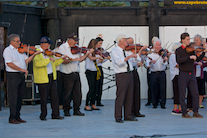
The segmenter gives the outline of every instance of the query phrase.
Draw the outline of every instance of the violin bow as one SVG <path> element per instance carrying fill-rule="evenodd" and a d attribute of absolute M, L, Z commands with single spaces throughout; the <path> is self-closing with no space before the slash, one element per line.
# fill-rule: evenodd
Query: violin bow
<path fill-rule="evenodd" d="M 169 42 L 169 41 L 162 47 L 165 48 L 166 47 Z"/>
<path fill-rule="evenodd" d="M 166 53 L 166 51 L 161 54 L 161 55 L 156 61 Z M 173 42 L 166 48 L 167 50 L 173 43 Z"/>
<path fill-rule="evenodd" d="M 57 44 L 58 42 L 62 42 L 61 39 L 58 39 L 56 40 L 55 49 L 57 48 Z M 56 51 L 53 52 L 58 53 Z"/>
<path fill-rule="evenodd" d="M 135 55 L 137 50 L 136 45 L 136 33 L 135 36 L 135 45 L 134 43 L 135 47 Z M 135 61 L 137 61 L 137 58 L 135 58 Z"/>
<path fill-rule="evenodd" d="M 116 44 L 116 41 L 113 42 L 115 43 L 110 46 L 108 47 L 110 48 L 105 49 L 106 51 Z"/>
<path fill-rule="evenodd" d="M 84 36 L 81 49 L 79 55 L 79 59 L 81 56 L 82 50 L 85 38 L 85 36 Z"/>
<path fill-rule="evenodd" d="M 28 45 L 27 57 L 29 57 L 29 53 L 30 45 Z M 28 61 L 27 59 L 26 68 L 27 70 L 28 68 Z M 27 79 L 27 75 L 25 73 L 25 79 Z"/>
<path fill-rule="evenodd" d="M 109 43 L 106 48 L 107 49 L 109 45 Z"/>

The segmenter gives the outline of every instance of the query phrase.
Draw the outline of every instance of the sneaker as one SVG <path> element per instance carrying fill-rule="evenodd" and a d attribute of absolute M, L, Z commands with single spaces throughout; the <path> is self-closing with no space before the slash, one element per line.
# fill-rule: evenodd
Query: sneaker
<path fill-rule="evenodd" d="M 182 118 L 193 118 L 188 114 L 184 115 L 182 115 Z"/>
<path fill-rule="evenodd" d="M 193 117 L 199 118 L 203 118 L 203 116 L 198 113 L 193 113 Z"/>
<path fill-rule="evenodd" d="M 205 106 L 201 105 L 199 105 L 199 108 L 205 108 Z"/>
<path fill-rule="evenodd" d="M 182 114 L 182 110 L 181 112 L 177 109 L 175 110 L 174 110 L 170 113 L 173 115 L 181 115 Z"/>

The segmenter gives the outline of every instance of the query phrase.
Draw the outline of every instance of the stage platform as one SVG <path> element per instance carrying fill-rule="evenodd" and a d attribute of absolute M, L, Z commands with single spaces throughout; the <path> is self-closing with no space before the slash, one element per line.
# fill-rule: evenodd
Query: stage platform
<path fill-rule="evenodd" d="M 116 123 L 114 117 L 114 100 L 103 100 L 104 107 L 100 107 L 101 110 L 97 111 L 84 111 L 84 107 L 85 101 L 82 101 L 81 112 L 85 113 L 85 116 L 73 116 L 73 110 L 70 111 L 71 115 L 70 117 L 66 117 L 62 120 L 51 120 L 51 108 L 49 103 L 48 105 L 48 112 L 47 121 L 42 121 L 39 119 L 40 109 L 40 105 L 23 105 L 21 112 L 21 118 L 27 121 L 27 123 L 16 124 L 12 124 L 8 123 L 9 112 L 9 108 L 3 107 L 0 113 L 0 138 L 66 138 L 131 138 L 149 138 L 153 137 L 160 138 L 158 137 L 175 138 L 207 138 L 207 103 L 207 99 L 204 100 L 203 104 L 206 108 L 200 109 L 199 113 L 205 117 L 203 118 L 194 118 L 190 119 L 182 118 L 181 115 L 172 115 L 171 112 L 173 108 L 173 99 L 167 99 L 166 109 L 161 109 L 159 105 L 157 109 L 153 109 L 152 106 L 145 106 L 146 100 L 141 100 L 141 113 L 147 116 L 142 118 L 136 118 L 139 120 L 134 122 L 126 121 L 123 123 Z M 60 113 L 63 117 L 63 110 L 60 110 Z M 192 117 L 192 111 L 190 114 Z"/>

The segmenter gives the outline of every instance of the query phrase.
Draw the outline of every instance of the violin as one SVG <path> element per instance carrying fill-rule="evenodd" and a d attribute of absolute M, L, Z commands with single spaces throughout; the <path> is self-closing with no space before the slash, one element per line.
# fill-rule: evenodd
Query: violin
<path fill-rule="evenodd" d="M 186 46 L 186 48 L 185 48 L 187 53 L 191 53 L 195 51 L 197 52 L 201 52 L 206 49 L 201 46 L 198 46 L 194 43 L 189 44 L 191 45 Z"/>
<path fill-rule="evenodd" d="M 28 46 L 25 44 L 21 44 L 21 45 L 18 49 L 19 53 L 24 53 L 29 51 L 29 54 L 33 54 L 38 51 L 36 50 L 35 46 Z M 64 56 L 64 55 L 58 52 L 54 52 L 50 50 L 46 50 L 43 52 L 42 53 L 47 56 L 52 56 L 53 55 L 57 57 L 61 57 Z M 68 57 L 70 60 L 72 59 Z"/>
<path fill-rule="evenodd" d="M 25 44 L 21 43 L 20 47 L 18 49 L 19 54 L 20 53 L 24 53 L 29 52 L 30 55 L 34 54 L 36 51 L 36 50 L 35 46 L 28 46 Z"/>
<path fill-rule="evenodd" d="M 104 58 L 110 56 L 110 53 L 106 51 L 102 48 L 98 48 L 97 51 L 95 49 L 95 53 L 98 52 L 96 53 L 100 55 Z"/>
<path fill-rule="evenodd" d="M 157 53 L 164 59 L 166 57 L 168 57 L 169 51 L 166 49 L 162 49 Z"/>
<path fill-rule="evenodd" d="M 207 57 L 205 55 L 202 59 L 203 61 L 207 61 Z M 197 52 L 196 55 L 198 58 L 201 54 L 201 52 Z"/>
<path fill-rule="evenodd" d="M 71 47 L 71 53 L 74 54 L 81 53 L 79 52 L 86 54 L 89 49 L 85 47 L 81 47 L 81 48 L 77 46 L 73 47 Z"/>
<path fill-rule="evenodd" d="M 143 46 L 139 44 L 129 44 L 129 45 L 125 47 L 126 52 L 127 51 L 131 50 L 134 54 L 136 54 L 139 52 L 139 51 Z M 136 49 L 136 53 L 135 53 L 135 49 Z"/>

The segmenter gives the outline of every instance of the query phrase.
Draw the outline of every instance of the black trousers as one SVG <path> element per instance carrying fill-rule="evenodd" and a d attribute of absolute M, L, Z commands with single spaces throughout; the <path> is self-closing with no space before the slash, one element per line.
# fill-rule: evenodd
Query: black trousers
<path fill-rule="evenodd" d="M 151 72 L 150 81 L 150 85 L 152 97 L 152 104 L 155 106 L 157 106 L 159 101 L 159 97 L 161 100 L 160 102 L 161 106 L 165 106 L 166 102 L 166 75 L 165 71 L 160 71 L 162 72 Z"/>
<path fill-rule="evenodd" d="M 23 73 L 7 72 L 7 76 L 8 90 L 9 99 L 10 113 L 9 121 L 19 119 L 20 117 L 20 113 L 22 102 L 22 97 L 26 87 L 25 86 L 25 78 Z"/>
<path fill-rule="evenodd" d="M 205 94 L 204 90 L 205 92 L 205 80 L 204 79 L 200 79 L 200 77 L 198 77 L 196 78 L 198 89 L 199 95 L 203 95 Z M 192 101 L 192 96 L 190 91 L 188 87 L 187 103 L 187 108 L 193 108 Z"/>
<path fill-rule="evenodd" d="M 173 86 L 174 100 L 174 104 L 180 104 L 179 99 L 179 93 L 178 80 L 178 75 L 177 75 L 173 78 L 172 83 L 173 81 Z"/>
<path fill-rule="evenodd" d="M 179 88 L 179 92 L 180 102 L 182 110 L 182 115 L 186 115 L 187 111 L 187 106 L 185 102 L 186 89 L 188 86 L 190 93 L 191 91 L 192 98 L 192 102 L 193 110 L 195 113 L 198 112 L 199 102 L 199 95 L 198 91 L 197 82 L 194 74 L 193 73 L 189 73 L 180 71 L 179 74 L 178 78 Z"/>
<path fill-rule="evenodd" d="M 207 81 L 207 72 L 205 70 L 204 73 L 204 82 L 205 80 L 204 85 L 204 95 L 206 95 L 206 89 L 205 84 Z"/>
<path fill-rule="evenodd" d="M 122 117 L 122 108 L 124 105 L 124 118 L 126 119 L 130 119 L 132 118 L 131 109 L 132 111 L 133 94 L 133 74 L 131 73 L 119 73 L 121 74 L 116 74 L 116 85 L 117 89 L 116 93 L 115 108 L 115 119 L 121 119 Z"/>
<path fill-rule="evenodd" d="M 79 108 L 81 104 L 82 99 L 81 84 L 80 77 L 78 72 L 72 72 L 74 73 L 66 74 L 62 73 L 63 81 L 64 90 L 63 95 L 63 104 L 64 112 L 67 112 L 68 113 L 71 107 L 70 105 L 71 99 L 71 94 L 73 94 L 73 103 L 74 111 L 77 111 L 81 108 Z"/>
<path fill-rule="evenodd" d="M 56 80 L 53 80 L 53 75 L 51 74 L 48 75 L 49 79 L 49 83 L 37 84 L 38 86 L 38 88 L 41 100 L 40 99 L 41 107 L 41 112 L 40 117 L 43 118 L 47 116 L 47 100 L 50 95 L 50 100 L 52 111 L 52 116 L 59 116 L 59 99 L 57 89 L 57 84 Z"/>
<path fill-rule="evenodd" d="M 139 112 L 140 110 L 140 82 L 139 75 L 137 71 L 138 70 L 134 70 L 132 71 L 133 75 L 133 81 L 134 85 L 133 89 L 134 87 L 133 92 L 133 98 L 132 111 L 132 115 L 136 115 L 135 116 L 141 113 Z"/>
<path fill-rule="evenodd" d="M 205 92 L 205 80 L 200 78 L 201 77 L 198 77 L 196 78 L 198 87 L 199 95 L 204 95 L 205 94 L 204 90 Z"/>
<path fill-rule="evenodd" d="M 94 71 L 86 70 L 86 72 L 85 72 L 89 87 L 89 90 L 86 96 L 86 106 L 92 105 L 95 104 L 96 95 L 97 83 L 96 77 L 97 75 L 97 71 Z"/>
<path fill-rule="evenodd" d="M 63 105 L 63 82 L 62 73 L 59 71 L 57 71 L 57 87 L 59 99 L 59 105 Z"/>
<path fill-rule="evenodd" d="M 152 97 L 151 99 L 152 95 L 151 97 L 150 83 L 150 77 L 151 73 L 149 73 L 150 69 L 148 67 L 147 72 L 147 77 L 148 91 L 148 102 L 149 104 L 152 103 Z"/>
<path fill-rule="evenodd" d="M 97 85 L 96 89 L 97 87 L 96 94 L 96 98 L 97 104 L 101 104 L 101 100 L 103 87 L 103 82 L 104 76 L 102 66 L 98 66 L 101 72 L 101 75 L 99 80 L 97 80 Z"/>

